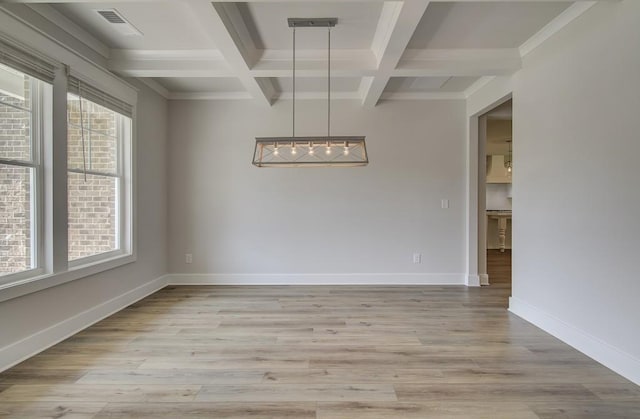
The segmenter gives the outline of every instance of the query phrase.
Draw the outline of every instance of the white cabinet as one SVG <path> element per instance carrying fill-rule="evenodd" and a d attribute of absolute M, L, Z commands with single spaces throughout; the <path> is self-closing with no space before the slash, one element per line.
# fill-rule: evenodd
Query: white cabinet
<path fill-rule="evenodd" d="M 511 183 L 512 179 L 511 174 L 504 165 L 504 155 L 492 155 L 487 157 L 487 170 L 486 183 Z"/>

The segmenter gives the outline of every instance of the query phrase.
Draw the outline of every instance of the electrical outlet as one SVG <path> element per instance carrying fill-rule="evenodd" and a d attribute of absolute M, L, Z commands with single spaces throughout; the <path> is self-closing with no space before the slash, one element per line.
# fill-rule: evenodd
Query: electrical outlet
<path fill-rule="evenodd" d="M 415 264 L 419 264 L 421 263 L 422 255 L 419 253 L 414 253 L 413 256 L 413 263 Z"/>
<path fill-rule="evenodd" d="M 185 254 L 185 262 L 186 264 L 190 264 L 194 261 L 193 260 L 192 254 L 188 253 L 189 254 Z"/>

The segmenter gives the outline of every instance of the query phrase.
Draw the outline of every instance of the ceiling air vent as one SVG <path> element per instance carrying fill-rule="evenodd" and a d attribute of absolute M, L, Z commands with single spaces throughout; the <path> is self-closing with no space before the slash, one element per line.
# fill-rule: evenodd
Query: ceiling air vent
<path fill-rule="evenodd" d="M 115 9 L 97 9 L 96 12 L 104 19 L 109 23 L 110 27 L 114 28 L 117 32 L 123 35 L 141 35 L 143 34 L 130 23 Z"/>

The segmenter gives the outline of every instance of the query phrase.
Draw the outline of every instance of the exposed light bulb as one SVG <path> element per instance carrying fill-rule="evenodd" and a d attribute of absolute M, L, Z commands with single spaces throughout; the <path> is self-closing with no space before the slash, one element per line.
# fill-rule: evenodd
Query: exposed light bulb
<path fill-rule="evenodd" d="M 278 154 L 279 156 L 279 152 L 277 144 L 274 146 L 274 150 L 273 154 L 277 156 Z"/>
<path fill-rule="evenodd" d="M 349 148 L 350 147 L 346 146 L 344 148 L 344 155 L 348 155 L 349 153 Z"/>
<path fill-rule="evenodd" d="M 296 145 L 292 146 L 291 153 L 293 155 L 297 154 L 297 150 L 295 146 Z"/>
<path fill-rule="evenodd" d="M 310 145 L 309 148 L 309 152 L 308 154 L 310 155 L 314 155 L 315 151 L 313 147 L 313 146 Z"/>
<path fill-rule="evenodd" d="M 331 146 L 327 146 L 326 148 L 326 152 L 327 156 L 329 154 L 331 154 Z"/>
<path fill-rule="evenodd" d="M 508 173 L 511 173 L 512 171 L 512 164 L 511 160 L 509 160 L 505 162 L 505 168 L 506 168 Z"/>

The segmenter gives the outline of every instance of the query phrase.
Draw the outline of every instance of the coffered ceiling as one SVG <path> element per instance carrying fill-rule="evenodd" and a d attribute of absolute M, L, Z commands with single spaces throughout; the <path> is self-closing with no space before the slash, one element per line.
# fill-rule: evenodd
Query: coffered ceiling
<path fill-rule="evenodd" d="M 287 17 L 337 17 L 339 24 L 331 31 L 332 53 L 332 94 L 334 98 L 358 100 L 365 106 L 371 107 L 384 100 L 439 99 L 463 99 L 495 76 L 512 74 L 522 66 L 522 57 L 593 5 L 594 1 L 529 0 L 469 0 L 447 1 L 408 0 L 400 1 L 362 0 L 353 1 L 307 0 L 238 2 L 197 0 L 115 0 L 104 2 L 88 0 L 31 1 L 17 1 L 5 6 L 11 13 L 53 23 L 94 51 L 112 71 L 126 77 L 137 77 L 166 97 L 172 99 L 254 99 L 267 105 L 292 95 L 291 62 L 292 31 L 287 25 Z M 296 95 L 302 99 L 326 98 L 327 28 L 297 29 Z M 119 24 L 109 23 L 96 11 L 113 9 L 140 34 L 124 35 L 118 29 Z"/>

